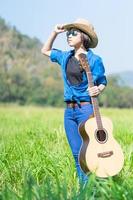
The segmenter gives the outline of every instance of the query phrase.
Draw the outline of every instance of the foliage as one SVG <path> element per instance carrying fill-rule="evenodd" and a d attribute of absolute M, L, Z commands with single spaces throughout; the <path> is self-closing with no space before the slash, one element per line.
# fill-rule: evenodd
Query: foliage
<path fill-rule="evenodd" d="M 63 86 L 61 78 L 60 70 L 55 66 L 49 62 L 48 58 L 41 54 L 41 49 L 42 45 L 40 41 L 36 38 L 31 39 L 31 38 L 27 36 L 20 33 L 15 27 L 11 27 L 5 23 L 5 21 L 0 17 L 0 102 L 16 102 L 22 104 L 26 104 L 32 103 L 50 105 L 55 105 L 59 106 L 63 105 Z"/>
<path fill-rule="evenodd" d="M 100 103 L 101 106 L 108 107 L 117 107 L 122 108 L 126 107 L 129 108 L 133 107 L 133 88 L 131 88 L 123 84 L 122 80 L 117 76 L 108 76 L 108 85 L 104 92 L 103 93 L 100 97 L 99 99 Z"/>
<path fill-rule="evenodd" d="M 42 55 L 41 52 L 42 45 L 40 41 L 36 38 L 31 38 L 26 35 L 22 34 L 14 27 L 7 25 L 4 19 L 0 18 L 0 102 L 15 102 L 19 104 L 30 104 L 49 105 L 64 106 L 63 97 L 63 82 L 61 76 L 61 71 L 57 65 L 50 62 L 48 58 Z M 106 107 L 133 107 L 133 89 L 127 86 L 119 85 L 120 79 L 118 76 L 109 76 L 108 79 L 108 86 L 104 93 L 100 96 L 100 105 Z"/>

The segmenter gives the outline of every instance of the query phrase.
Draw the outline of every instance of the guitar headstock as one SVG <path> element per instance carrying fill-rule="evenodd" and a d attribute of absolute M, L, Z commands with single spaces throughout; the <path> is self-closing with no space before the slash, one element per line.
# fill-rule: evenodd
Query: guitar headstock
<path fill-rule="evenodd" d="M 87 73 L 88 70 L 88 66 L 89 66 L 86 54 L 82 53 L 81 52 L 78 56 L 82 67 L 83 67 L 83 70 L 84 68 Z"/>

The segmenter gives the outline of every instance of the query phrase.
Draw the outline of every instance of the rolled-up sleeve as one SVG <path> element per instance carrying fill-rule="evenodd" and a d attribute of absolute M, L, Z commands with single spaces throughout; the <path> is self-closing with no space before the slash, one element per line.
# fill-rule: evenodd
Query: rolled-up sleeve
<path fill-rule="evenodd" d="M 62 51 L 58 49 L 53 48 L 51 51 L 50 58 L 50 59 L 52 62 L 56 62 L 60 65 L 61 65 L 63 57 L 63 51 Z"/>
<path fill-rule="evenodd" d="M 95 69 L 97 76 L 96 84 L 98 85 L 103 84 L 103 85 L 107 85 L 107 80 L 105 74 L 105 69 L 101 58 L 98 58 L 95 62 Z"/>

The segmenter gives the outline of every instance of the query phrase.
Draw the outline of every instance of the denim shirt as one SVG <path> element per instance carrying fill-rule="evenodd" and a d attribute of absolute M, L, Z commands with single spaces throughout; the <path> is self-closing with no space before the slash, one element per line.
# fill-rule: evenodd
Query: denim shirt
<path fill-rule="evenodd" d="M 64 83 L 64 101 L 76 101 L 79 105 L 80 103 L 80 101 L 91 101 L 91 97 L 90 97 L 88 92 L 87 89 L 89 85 L 88 83 L 87 76 L 85 70 L 83 73 L 83 81 L 79 84 L 75 85 L 71 85 L 66 76 L 66 69 L 67 63 L 69 59 L 73 54 L 74 56 L 74 50 L 66 51 L 62 51 L 58 49 L 53 48 L 51 51 L 50 58 L 51 61 L 54 62 L 58 63 L 61 66 L 62 76 Z M 94 84 L 95 85 L 99 86 L 98 85 L 102 84 L 106 85 L 107 83 L 106 76 L 104 75 L 105 71 L 104 66 L 102 60 L 99 56 L 94 54 L 90 49 L 87 53 L 87 57 L 90 67 Z"/>

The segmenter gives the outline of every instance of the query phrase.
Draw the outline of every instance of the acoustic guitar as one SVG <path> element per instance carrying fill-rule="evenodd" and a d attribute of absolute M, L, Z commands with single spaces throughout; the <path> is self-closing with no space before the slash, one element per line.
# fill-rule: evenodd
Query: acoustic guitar
<path fill-rule="evenodd" d="M 124 162 L 124 157 L 123 152 L 120 146 L 116 140 L 114 138 L 112 133 L 113 129 L 112 121 L 108 118 L 100 115 L 99 107 L 97 97 L 91 97 L 91 101 L 93 106 L 94 116 L 83 122 L 79 125 L 79 132 L 81 136 L 82 140 L 82 144 L 80 149 L 79 158 L 79 162 L 81 167 L 83 171 L 87 174 L 91 172 L 95 173 L 95 175 L 99 177 L 104 178 L 118 174 L 121 170 L 123 166 Z M 94 85 L 90 68 L 86 55 L 82 53 L 82 54 L 79 55 L 79 59 L 82 66 L 85 70 L 87 75 L 88 83 L 90 87 L 93 87 Z"/>

